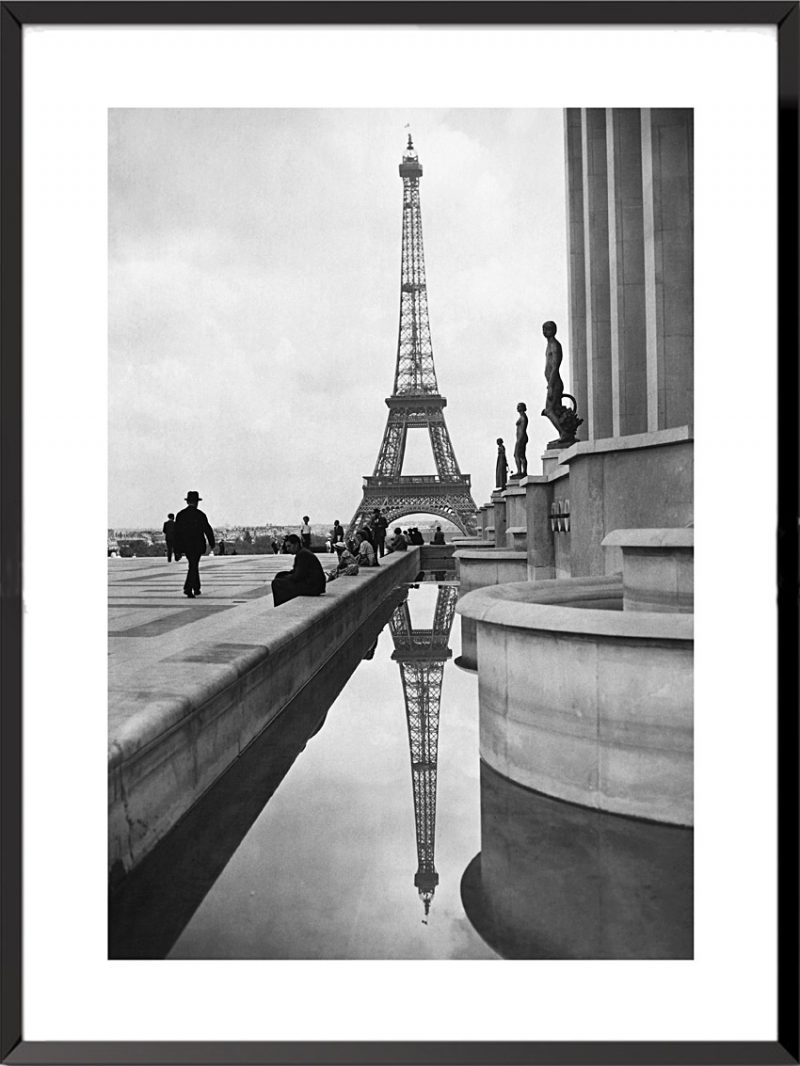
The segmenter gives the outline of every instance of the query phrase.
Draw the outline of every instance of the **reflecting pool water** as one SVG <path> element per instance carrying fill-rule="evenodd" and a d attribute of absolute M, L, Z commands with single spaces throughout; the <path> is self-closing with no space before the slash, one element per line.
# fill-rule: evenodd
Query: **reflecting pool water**
<path fill-rule="evenodd" d="M 154 855 L 112 908 L 110 957 L 355 959 L 498 958 L 471 926 L 460 899 L 461 876 L 480 848 L 477 677 L 457 669 L 451 660 L 460 653 L 458 623 L 453 625 L 456 585 L 428 580 L 388 601 L 337 658 L 330 671 L 267 730 Z"/>

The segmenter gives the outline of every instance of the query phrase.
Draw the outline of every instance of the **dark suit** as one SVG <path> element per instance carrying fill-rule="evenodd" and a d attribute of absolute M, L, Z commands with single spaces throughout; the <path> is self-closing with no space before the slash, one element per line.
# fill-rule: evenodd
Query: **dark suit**
<path fill-rule="evenodd" d="M 163 525 L 162 530 L 165 536 L 167 555 L 168 561 L 171 561 L 174 553 L 174 535 L 175 524 L 174 520 L 168 519 Z"/>
<path fill-rule="evenodd" d="M 386 519 L 382 515 L 372 518 L 370 528 L 373 535 L 373 539 L 376 557 L 385 555 L 385 548 L 386 532 L 388 524 Z"/>
<path fill-rule="evenodd" d="M 209 547 L 213 549 L 215 542 L 214 535 L 206 515 L 195 506 L 188 506 L 176 514 L 175 523 L 175 538 L 174 543 L 176 556 L 186 555 L 188 563 L 188 570 L 183 592 L 200 593 L 199 559 L 205 553 L 207 541 Z"/>
<path fill-rule="evenodd" d="M 326 578 L 322 566 L 314 553 L 303 547 L 296 553 L 292 570 L 278 573 L 271 583 L 274 605 L 278 606 L 297 596 L 314 596 L 322 594 L 325 590 Z"/>

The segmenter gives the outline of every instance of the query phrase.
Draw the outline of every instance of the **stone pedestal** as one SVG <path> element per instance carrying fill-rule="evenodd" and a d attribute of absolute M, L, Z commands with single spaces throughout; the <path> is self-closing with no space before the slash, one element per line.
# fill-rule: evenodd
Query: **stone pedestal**
<path fill-rule="evenodd" d="M 485 503 L 479 510 L 479 533 L 482 539 L 492 539 L 494 530 L 494 505 L 491 503 Z"/>
<path fill-rule="evenodd" d="M 626 529 L 611 531 L 601 543 L 607 551 L 621 551 L 623 577 L 623 607 L 625 611 L 649 611 L 671 613 L 693 613 L 693 528 L 674 529 Z"/>
<path fill-rule="evenodd" d="M 552 485 L 545 476 L 529 476 L 521 482 L 526 492 L 525 501 L 526 547 L 527 555 L 527 576 L 530 581 L 555 578 L 554 543 L 549 519 L 553 493 Z"/>
<path fill-rule="evenodd" d="M 504 546 L 506 541 L 506 530 L 507 526 L 506 515 L 506 502 L 504 496 L 504 490 L 500 491 L 495 491 L 492 495 L 492 502 L 494 507 L 493 522 L 493 527 L 495 544 L 500 547 Z"/>
<path fill-rule="evenodd" d="M 570 503 L 569 553 L 571 576 L 619 572 L 623 563 L 620 547 L 602 548 L 602 539 L 614 530 L 660 528 L 686 528 L 693 516 L 693 443 L 689 426 L 598 441 L 580 442 L 569 450 L 568 457 L 558 468 L 558 474 L 569 469 L 569 485 L 562 488 Z"/>
<path fill-rule="evenodd" d="M 543 474 L 546 478 L 556 469 L 563 451 L 553 449 L 544 451 L 541 457 Z"/>
<path fill-rule="evenodd" d="M 511 550 L 526 551 L 527 545 L 526 500 L 526 490 L 521 480 L 508 485 L 503 492 L 506 510 L 506 547 Z"/>

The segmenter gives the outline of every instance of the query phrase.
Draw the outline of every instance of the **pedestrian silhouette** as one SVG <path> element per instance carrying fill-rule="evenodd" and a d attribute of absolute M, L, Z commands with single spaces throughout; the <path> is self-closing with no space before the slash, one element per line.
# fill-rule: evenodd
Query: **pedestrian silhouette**
<path fill-rule="evenodd" d="M 307 549 L 311 549 L 311 537 L 312 533 L 309 521 L 309 515 L 303 516 L 303 522 L 300 531 L 302 547 Z"/>
<path fill-rule="evenodd" d="M 166 549 L 168 562 L 172 561 L 174 553 L 175 517 L 174 513 L 169 513 L 168 518 L 163 525 L 162 530 L 164 534 L 166 543 Z"/>
<path fill-rule="evenodd" d="M 201 498 L 197 491 L 192 490 L 187 493 L 186 499 L 187 507 L 180 511 L 175 518 L 175 547 L 176 559 L 181 555 L 187 555 L 188 569 L 183 591 L 187 597 L 192 598 L 201 594 L 201 586 L 199 572 L 199 560 L 206 550 L 206 541 L 212 550 L 215 543 L 213 531 L 204 512 L 200 511 L 197 505 Z"/>

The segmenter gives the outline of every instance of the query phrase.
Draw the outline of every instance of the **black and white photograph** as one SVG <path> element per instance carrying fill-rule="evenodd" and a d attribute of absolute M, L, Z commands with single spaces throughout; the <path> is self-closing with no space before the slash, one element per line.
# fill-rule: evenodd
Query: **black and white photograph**
<path fill-rule="evenodd" d="M 786 716 L 788 613 L 797 585 L 796 419 L 786 417 L 796 388 L 797 245 L 786 111 L 799 92 L 786 35 L 799 5 L 680 5 L 685 22 L 655 4 L 586 7 L 449 5 L 29 5 L 0 0 L 2 120 L 3 471 L 4 543 L 4 607 L 19 607 L 20 631 L 3 621 L 4 720 L 4 865 L 25 874 L 4 904 L 4 972 L 24 973 L 25 1061 L 291 1062 L 299 1066 L 635 1061 L 769 1061 L 793 1051 L 791 999 L 796 983 L 796 825 L 785 812 L 797 783 L 796 712 Z M 15 544 L 26 564 L 13 600 Z M 9 463 L 18 418 L 20 463 Z"/>
<path fill-rule="evenodd" d="M 109 114 L 109 954 L 110 958 L 691 959 L 693 941 L 693 115 L 687 108 L 571 108 L 562 110 L 112 110 Z"/>

